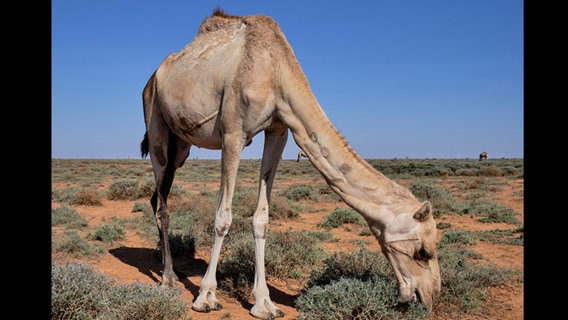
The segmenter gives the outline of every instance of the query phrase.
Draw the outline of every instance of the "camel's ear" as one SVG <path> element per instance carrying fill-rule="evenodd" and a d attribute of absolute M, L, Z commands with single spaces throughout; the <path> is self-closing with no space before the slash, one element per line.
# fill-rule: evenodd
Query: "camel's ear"
<path fill-rule="evenodd" d="M 427 220 L 432 213 L 432 209 L 431 205 L 429 201 L 425 201 L 422 205 L 420 209 L 415 213 L 413 217 L 421 222 Z"/>

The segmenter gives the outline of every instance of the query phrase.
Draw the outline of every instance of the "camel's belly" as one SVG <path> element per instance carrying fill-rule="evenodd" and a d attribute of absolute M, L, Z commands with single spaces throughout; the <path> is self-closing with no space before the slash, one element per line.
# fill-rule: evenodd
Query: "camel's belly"
<path fill-rule="evenodd" d="M 174 116 L 171 121 L 166 120 L 173 131 L 184 140 L 200 148 L 215 149 L 221 149 L 222 142 L 218 115 L 217 111 L 211 111 L 204 113 L 186 109 L 180 111 L 181 114 Z"/>

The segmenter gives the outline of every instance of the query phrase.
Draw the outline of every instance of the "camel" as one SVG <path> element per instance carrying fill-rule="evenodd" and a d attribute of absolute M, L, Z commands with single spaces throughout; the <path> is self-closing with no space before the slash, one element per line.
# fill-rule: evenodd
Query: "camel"
<path fill-rule="evenodd" d="M 308 157 L 304 151 L 300 150 L 298 153 L 297 158 L 297 162 L 299 162 L 302 157 L 307 158 L 308 158 Z"/>
<path fill-rule="evenodd" d="M 143 90 L 143 103 L 146 131 L 140 146 L 143 159 L 150 154 L 156 187 L 150 200 L 161 240 L 163 270 L 161 287 L 172 287 L 179 280 L 174 272 L 168 240 L 169 221 L 167 200 L 176 170 L 183 165 L 192 146 L 221 150 L 220 200 L 215 214 L 213 242 L 208 266 L 200 284 L 199 293 L 191 308 L 201 313 L 223 308 L 216 296 L 217 283 L 216 274 L 222 244 L 232 222 L 232 201 L 241 153 L 258 133 L 264 132 L 264 146 L 260 170 L 258 199 L 252 220 L 255 254 L 255 277 L 252 293 L 255 303 L 248 312 L 256 318 L 269 319 L 284 316 L 284 312 L 271 301 L 265 273 L 265 247 L 269 221 L 269 203 L 275 175 L 290 131 L 295 142 L 342 200 L 364 217 L 394 272 L 399 288 L 399 302 L 420 300 L 430 312 L 434 300 L 442 288 L 436 248 L 437 231 L 431 204 L 427 201 L 421 202 L 406 188 L 387 178 L 356 153 L 329 120 L 316 99 L 290 45 L 275 20 L 265 15 L 234 16 L 217 9 L 203 20 L 194 39 L 179 52 L 166 57 L 149 79 Z"/>
<path fill-rule="evenodd" d="M 488 156 L 487 152 L 484 151 L 480 153 L 479 157 L 479 161 L 482 161 L 483 159 L 487 160 Z"/>

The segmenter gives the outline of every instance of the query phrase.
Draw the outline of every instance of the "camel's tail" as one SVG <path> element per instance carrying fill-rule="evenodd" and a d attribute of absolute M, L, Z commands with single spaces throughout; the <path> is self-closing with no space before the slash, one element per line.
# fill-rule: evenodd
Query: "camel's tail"
<path fill-rule="evenodd" d="M 144 137 L 140 145 L 141 151 L 141 157 L 145 159 L 149 152 L 148 134 L 146 130 Z"/>
<path fill-rule="evenodd" d="M 144 112 L 144 118 L 146 129 L 143 140 L 140 145 L 142 158 L 144 158 L 148 155 L 149 151 L 148 130 L 151 119 L 154 106 L 155 102 L 154 96 L 156 91 L 156 72 L 154 72 L 148 81 L 143 90 L 142 96 Z"/>

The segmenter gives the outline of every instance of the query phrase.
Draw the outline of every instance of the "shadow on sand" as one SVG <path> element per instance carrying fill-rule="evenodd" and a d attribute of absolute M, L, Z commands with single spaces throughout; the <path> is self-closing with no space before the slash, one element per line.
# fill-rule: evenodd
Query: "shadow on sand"
<path fill-rule="evenodd" d="M 156 249 L 124 247 L 110 249 L 108 252 L 124 263 L 137 268 L 139 272 L 147 276 L 156 283 L 160 283 L 161 279 L 156 278 L 155 274 L 161 275 L 163 270 L 161 259 L 161 252 Z M 174 271 L 185 288 L 190 291 L 194 298 L 198 297 L 201 280 L 193 282 L 189 277 L 198 276 L 202 277 L 205 273 L 208 265 L 204 260 L 186 257 L 173 258 Z M 270 294 L 272 301 L 278 304 L 294 307 L 294 302 L 299 295 L 291 295 L 274 287 L 269 285 Z M 238 301 L 245 309 L 249 310 L 253 306 L 250 302 L 243 299 L 238 299 Z M 218 281 L 221 280 L 218 273 Z"/>

